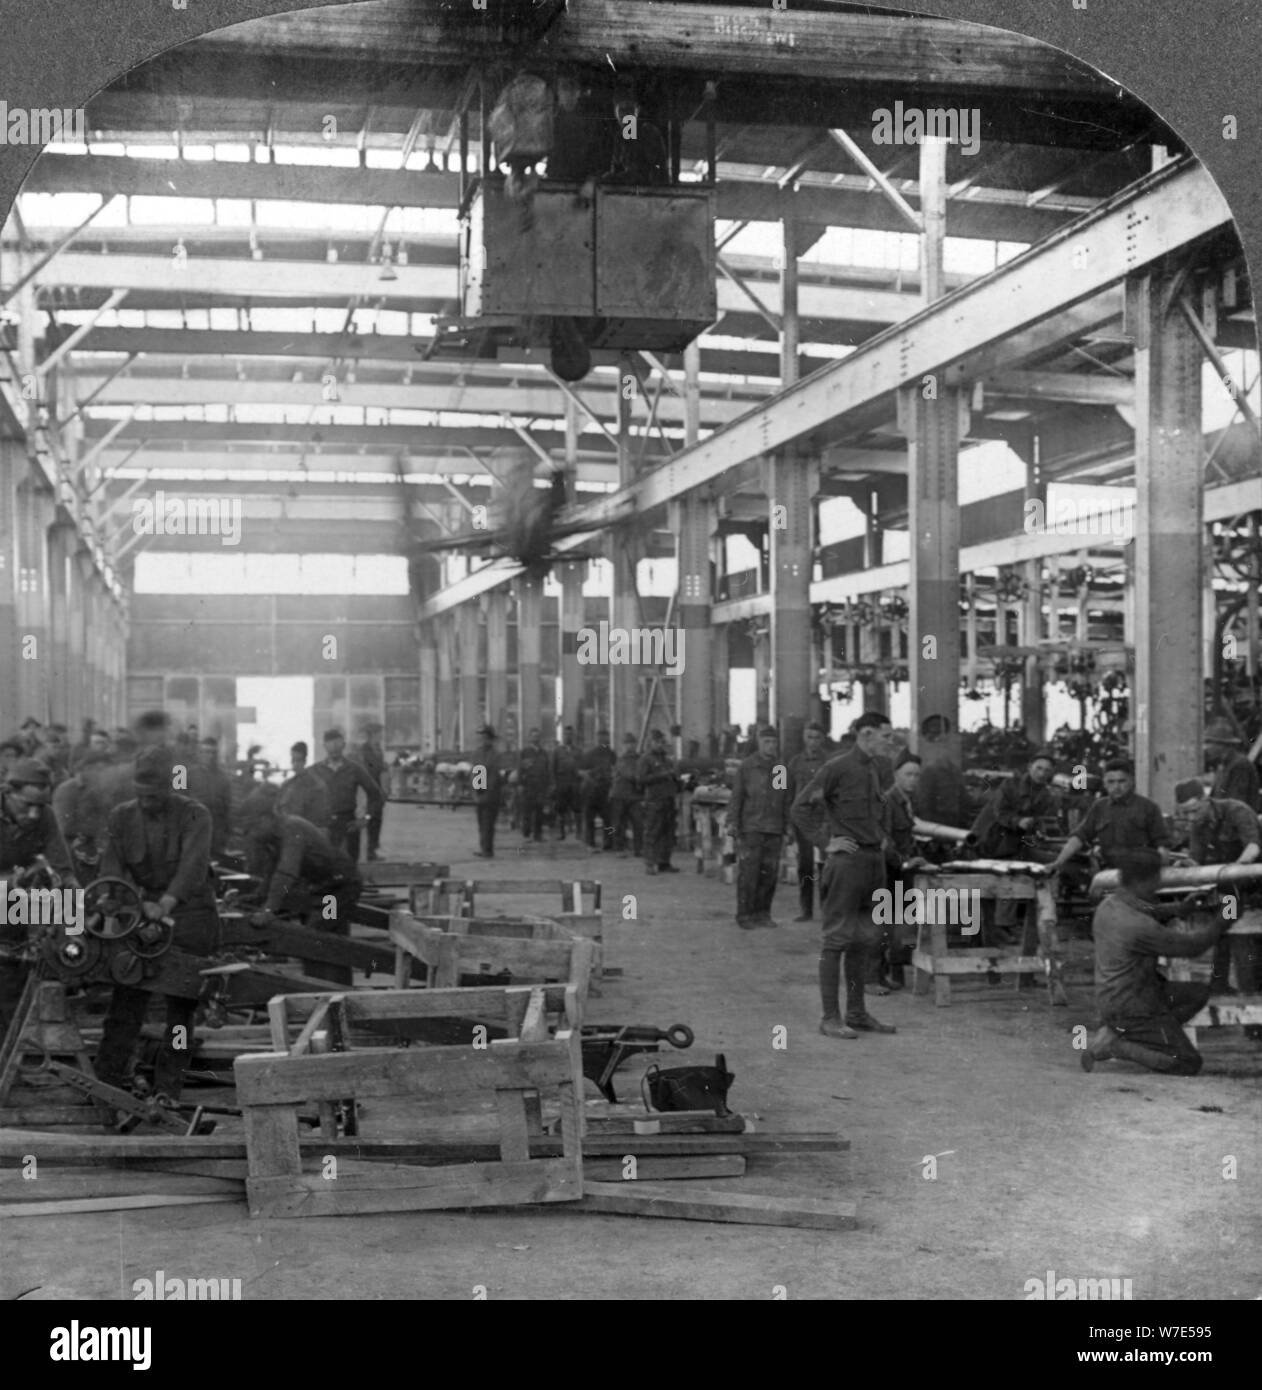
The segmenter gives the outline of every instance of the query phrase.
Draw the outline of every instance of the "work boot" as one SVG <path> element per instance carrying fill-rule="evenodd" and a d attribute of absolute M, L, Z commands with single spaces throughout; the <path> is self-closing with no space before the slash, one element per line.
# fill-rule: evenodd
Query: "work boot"
<path fill-rule="evenodd" d="M 859 1031 L 871 1032 L 883 1034 L 894 1034 L 897 1030 L 895 1026 L 882 1024 L 869 1014 L 865 1013 L 860 1015 L 847 1015 L 845 1019 L 846 1026 Z"/>
<path fill-rule="evenodd" d="M 843 1021 L 837 1014 L 823 1018 L 818 1031 L 824 1036 L 842 1039 L 856 1039 L 860 1035 Z"/>
<path fill-rule="evenodd" d="M 1096 1062 L 1110 1059 L 1114 1057 L 1112 1045 L 1120 1036 L 1116 1031 L 1106 1026 L 1101 1026 L 1080 1056 L 1080 1064 L 1084 1072 L 1090 1073 L 1094 1068 Z"/>

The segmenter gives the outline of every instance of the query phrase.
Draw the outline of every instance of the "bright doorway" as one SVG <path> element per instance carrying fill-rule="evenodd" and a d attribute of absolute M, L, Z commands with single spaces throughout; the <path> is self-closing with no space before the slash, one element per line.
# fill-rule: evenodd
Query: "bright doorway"
<path fill-rule="evenodd" d="M 289 768 L 289 748 L 296 741 L 306 741 L 310 750 L 309 762 L 315 762 L 322 754 L 322 750 L 313 746 L 314 704 L 314 677 L 258 677 L 238 676 L 237 681 L 237 704 L 240 711 L 254 713 L 253 722 L 246 722 L 239 714 L 237 725 L 238 758 L 243 758 L 251 744 L 262 745 L 261 756 L 282 769 Z"/>

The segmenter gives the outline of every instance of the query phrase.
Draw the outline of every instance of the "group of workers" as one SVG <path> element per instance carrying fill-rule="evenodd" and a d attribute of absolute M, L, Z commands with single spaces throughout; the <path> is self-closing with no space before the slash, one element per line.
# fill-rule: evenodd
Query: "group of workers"
<path fill-rule="evenodd" d="M 246 861 L 261 893 L 249 919 L 260 928 L 276 915 L 349 936 L 350 913 L 363 887 L 357 866 L 360 828 L 368 827 L 369 858 L 377 858 L 384 798 L 380 725 L 365 730 L 365 742 L 348 758 L 343 731 L 331 728 L 324 737 L 325 759 L 307 768 L 305 744 L 294 745 L 292 776 L 281 786 L 250 781 L 235 800 L 231 780 L 218 766 L 218 741 L 173 736 L 168 715 L 150 711 L 125 735 L 105 736 L 59 768 L 43 742 L 7 759 L 0 794 L 0 876 L 14 886 L 38 882 L 37 873 L 54 873 L 63 887 L 76 888 L 100 877 L 120 878 L 138 890 L 145 918 L 171 924 L 173 945 L 196 956 L 213 955 L 220 944 L 212 862 L 222 855 L 234 830 L 240 833 Z M 107 1013 L 96 1065 L 98 1079 L 125 1086 L 152 991 L 116 983 Z M 166 996 L 166 1023 L 154 1070 L 154 1093 L 172 1103 L 178 1099 L 189 1056 L 196 997 Z M 28 933 L 25 924 L 5 920 L 0 935 L 0 1031 L 9 1026 L 20 1000 L 28 968 L 20 949 Z M 349 985 L 350 968 L 325 965 L 321 977 Z M 368 815 L 358 815 L 356 800 L 362 790 Z"/>

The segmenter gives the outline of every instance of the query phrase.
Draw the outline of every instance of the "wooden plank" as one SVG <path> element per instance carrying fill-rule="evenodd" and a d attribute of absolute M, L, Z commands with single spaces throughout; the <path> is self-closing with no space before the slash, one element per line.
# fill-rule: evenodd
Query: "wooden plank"
<path fill-rule="evenodd" d="M 590 1105 L 586 1108 L 587 1134 L 682 1133 L 744 1133 L 745 1121 L 742 1115 L 718 1116 L 710 1111 L 652 1112 L 628 1107 L 630 1113 L 622 1114 L 613 1111 L 603 1112 Z M 643 1127 L 637 1131 L 637 1124 Z"/>
<path fill-rule="evenodd" d="M 310 1051 L 313 1034 L 324 1027 L 330 1010 L 339 996 L 330 996 L 324 1000 L 322 1004 L 313 1011 L 304 1024 L 297 1038 L 288 1050 L 291 1056 L 302 1055 Z"/>
<path fill-rule="evenodd" d="M 353 1215 L 374 1212 L 447 1209 L 575 1201 L 581 1196 L 582 1183 L 569 1159 L 505 1163 L 486 1163 L 434 1168 L 381 1166 L 380 1174 L 350 1173 L 333 1180 L 307 1176 L 248 1179 L 247 1187 L 252 1216 L 283 1217 Z"/>
<path fill-rule="evenodd" d="M 498 1089 L 539 1089 L 572 1079 L 569 1049 L 558 1040 L 517 1044 L 511 1051 L 462 1047 L 413 1049 L 366 1049 L 325 1056 L 284 1057 L 273 1054 L 255 1054 L 238 1058 L 234 1065 L 238 1097 L 243 1106 L 293 1105 L 322 1099 L 337 1100 L 350 1096 L 363 1100 L 393 1096 L 448 1098 L 464 1093 L 489 1092 Z"/>
<path fill-rule="evenodd" d="M 223 1203 L 238 1203 L 242 1200 L 240 1194 L 223 1193 L 181 1196 L 124 1196 L 45 1202 L 18 1203 L 0 1206 L 0 1219 L 19 1217 L 42 1217 L 122 1210 Z"/>
<path fill-rule="evenodd" d="M 583 1168 L 585 1190 L 589 1181 L 606 1181 L 617 1184 L 627 1181 L 671 1180 L 736 1177 L 745 1175 L 747 1159 L 740 1155 L 700 1155 L 675 1157 L 663 1156 L 635 1156 L 636 1179 L 623 1179 L 626 1168 L 626 1157 L 585 1158 Z"/>
<path fill-rule="evenodd" d="M 530 1159 L 530 1133 L 524 1099 L 526 1093 L 520 1090 L 496 1090 L 495 1098 L 500 1130 L 500 1155 L 505 1163 L 525 1162 Z"/>
<path fill-rule="evenodd" d="M 0 1107 L 0 1127 L 23 1129 L 37 1129 L 45 1126 L 80 1125 L 101 1128 L 101 1111 L 93 1104 L 81 1103 L 76 1105 L 54 1106 L 44 1105 Z"/>
<path fill-rule="evenodd" d="M 533 988 L 530 992 L 527 1006 L 523 1019 L 517 1031 L 518 1039 L 523 1042 L 545 1041 L 548 1037 L 548 1031 L 543 990 Z"/>
<path fill-rule="evenodd" d="M 289 1034 L 288 1023 L 289 1015 L 286 1002 L 290 996 L 278 995 L 268 1001 L 268 1009 L 271 1050 L 278 1053 L 287 1053 L 289 1049 Z"/>
<path fill-rule="evenodd" d="M 348 1024 L 439 1018 L 489 1018 L 503 1020 L 507 1018 L 506 991 L 536 987 L 544 989 L 547 1012 L 563 1014 L 572 1023 L 577 1016 L 577 997 L 574 986 L 564 982 L 534 986 L 483 986 L 457 989 L 353 991 L 345 996 L 345 1010 Z M 334 991 L 308 992 L 285 996 L 286 1014 L 291 1023 L 306 1019 L 315 1008 Z"/>
<path fill-rule="evenodd" d="M 237 1179 L 155 1171 L 120 1172 L 93 1168 L 73 1170 L 45 1166 L 33 1180 L 25 1180 L 19 1170 L 0 1171 L 0 1203 L 9 1204 L 87 1198 L 102 1198 L 122 1195 L 143 1196 L 227 1194 L 240 1197 L 244 1194 L 244 1173 Z"/>
<path fill-rule="evenodd" d="M 245 1142 L 251 1177 L 270 1177 L 300 1173 L 301 1165 L 296 1108 L 282 1105 L 257 1105 L 244 1109 Z"/>
<path fill-rule="evenodd" d="M 829 1230 L 853 1230 L 857 1225 L 856 1206 L 851 1202 L 803 1197 L 785 1198 L 732 1193 L 682 1192 L 661 1184 L 633 1182 L 623 1183 L 585 1182 L 580 1209 L 588 1212 Z"/>

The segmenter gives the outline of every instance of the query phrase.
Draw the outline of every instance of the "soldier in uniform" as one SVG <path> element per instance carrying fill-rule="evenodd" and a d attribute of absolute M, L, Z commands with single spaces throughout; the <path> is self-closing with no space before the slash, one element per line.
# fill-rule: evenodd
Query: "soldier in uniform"
<path fill-rule="evenodd" d="M 1119 853 L 1139 849 L 1169 850 L 1170 837 L 1159 808 L 1155 803 L 1135 792 L 1133 766 L 1125 760 L 1115 759 L 1105 765 L 1104 778 L 1105 796 L 1097 799 L 1049 867 L 1054 873 L 1085 846 L 1098 843 L 1101 860 L 1106 867 L 1112 867 Z"/>
<path fill-rule="evenodd" d="M 618 759 L 610 744 L 609 730 L 603 728 L 598 731 L 596 744 L 583 758 L 582 810 L 585 840 L 588 846 L 600 850 L 613 849 L 613 834 L 610 817 L 610 796 L 614 767 Z M 596 819 L 602 822 L 601 843 L 596 842 Z"/>
<path fill-rule="evenodd" d="M 971 831 L 977 838 L 979 855 L 984 858 L 1033 859 L 1039 856 L 1038 847 L 1029 843 L 1042 823 L 1056 818 L 1059 811 L 1059 800 L 1051 784 L 1054 767 L 1053 755 L 1041 749 L 1030 757 L 1026 772 L 1003 782 L 990 796 L 975 821 Z"/>
<path fill-rule="evenodd" d="M 643 791 L 644 807 L 643 851 L 647 874 L 654 875 L 660 872 L 677 873 L 678 869 L 670 863 L 675 837 L 676 796 L 679 788 L 675 760 L 668 754 L 665 733 L 656 728 L 650 736 L 649 750 L 638 759 L 637 780 Z"/>
<path fill-rule="evenodd" d="M 354 749 L 352 756 L 368 773 L 382 794 L 375 807 L 370 805 L 367 828 L 367 860 L 373 862 L 381 860 L 379 848 L 384 812 L 385 779 L 387 775 L 387 763 L 381 742 L 384 727 L 378 723 L 371 723 L 364 726 L 364 741 Z"/>
<path fill-rule="evenodd" d="M 573 825 L 576 837 L 579 833 L 580 801 L 580 751 L 575 745 L 575 731 L 571 725 L 564 729 L 562 742 L 554 750 L 552 756 L 552 779 L 558 839 L 565 840 L 567 825 Z"/>
<path fill-rule="evenodd" d="M 623 737 L 622 750 L 614 766 L 609 799 L 609 814 L 612 827 L 613 843 L 621 856 L 626 854 L 626 834 L 629 826 L 632 833 L 632 852 L 637 859 L 642 853 L 642 836 L 643 832 L 641 790 L 638 780 L 639 757 L 635 734 L 628 733 Z"/>
<path fill-rule="evenodd" d="M 474 852 L 475 857 L 493 858 L 495 830 L 501 807 L 503 777 L 498 753 L 495 746 L 497 737 L 494 728 L 488 724 L 478 730 L 483 742 L 474 761 L 472 776 L 473 797 L 479 833 L 479 849 Z"/>
<path fill-rule="evenodd" d="M 550 787 L 550 759 L 542 746 L 540 729 L 534 727 L 529 731 L 527 745 L 521 749 L 518 760 L 518 787 L 520 827 L 525 841 L 542 842 L 543 833 L 543 814 Z"/>
<path fill-rule="evenodd" d="M 290 748 L 292 775 L 281 785 L 279 806 L 282 811 L 305 820 L 327 833 L 329 818 L 328 794 L 322 780 L 315 771 L 307 766 L 309 751 L 305 741 L 298 741 Z"/>
<path fill-rule="evenodd" d="M 886 849 L 887 885 L 892 894 L 901 893 L 904 873 L 924 866 L 929 862 L 917 854 L 914 833 L 915 817 L 913 803 L 922 769 L 922 760 L 905 748 L 895 761 L 892 785 L 883 793 L 889 842 Z M 885 928 L 877 957 L 870 966 L 868 980 L 878 994 L 905 987 L 905 967 L 911 962 L 912 942 L 903 937 L 904 927 L 896 924 Z"/>
<path fill-rule="evenodd" d="M 886 887 L 886 814 L 877 759 L 888 759 L 893 743 L 889 717 L 874 711 L 862 715 L 854 722 L 855 746 L 852 751 L 828 761 L 796 799 L 790 812 L 795 823 L 827 856 L 821 885 L 824 897 L 823 940 L 818 970 L 823 1014 L 820 1030 L 825 1036 L 852 1039 L 861 1031 L 892 1034 L 896 1028 L 879 1022 L 867 1012 L 864 995 L 869 953 L 878 947 L 883 929 L 873 920 L 873 894 Z M 845 963 L 846 1010 L 843 1022 L 839 1002 L 843 956 Z"/>
<path fill-rule="evenodd" d="M 329 815 L 328 837 L 334 848 L 345 849 L 353 861 L 358 861 L 360 844 L 359 829 L 361 823 L 356 814 L 357 790 L 362 789 L 367 796 L 369 818 L 380 810 L 384 799 L 380 786 L 359 763 L 344 757 L 345 737 L 340 728 L 332 728 L 324 735 L 325 759 L 316 765 L 314 771 L 321 779 L 328 797 Z"/>
<path fill-rule="evenodd" d="M 779 926 L 769 915 L 777 881 L 781 852 L 788 824 L 787 815 L 789 804 L 787 769 L 779 762 L 779 741 L 776 729 L 767 727 L 760 730 L 758 752 L 740 762 L 727 812 L 727 823 L 738 847 L 736 924 L 744 930 Z"/>
<path fill-rule="evenodd" d="M 114 807 L 108 818 L 106 847 L 102 866 L 104 875 L 126 879 L 142 893 L 144 914 L 151 920 L 174 918 L 174 947 L 201 956 L 212 955 L 218 944 L 218 921 L 210 877 L 211 813 L 190 797 L 172 792 L 173 764 L 169 750 L 158 745 L 138 752 L 134 772 L 135 798 Z M 111 1085 L 126 1086 L 133 1051 L 152 998 L 149 991 L 124 985 L 115 985 L 96 1061 L 97 1077 Z M 155 1068 L 154 1087 L 159 1097 L 178 1100 L 193 1044 L 193 1019 L 198 999 L 166 996 L 166 1027 Z"/>
<path fill-rule="evenodd" d="M 788 763 L 789 806 L 831 756 L 826 746 L 826 732 L 821 724 L 811 721 L 804 728 L 804 748 Z M 811 921 L 819 873 L 815 860 L 815 845 L 794 825 L 791 830 L 795 838 L 797 853 L 799 900 L 800 910 L 795 922 Z"/>
<path fill-rule="evenodd" d="M 1227 719 L 1217 718 L 1210 721 L 1205 732 L 1206 761 L 1216 772 L 1211 794 L 1213 798 L 1241 801 L 1255 813 L 1259 810 L 1259 781 L 1257 771 L 1250 759 L 1240 751 L 1241 741 Z"/>

